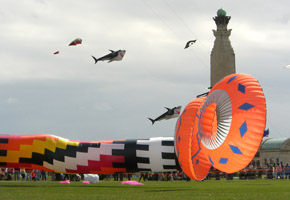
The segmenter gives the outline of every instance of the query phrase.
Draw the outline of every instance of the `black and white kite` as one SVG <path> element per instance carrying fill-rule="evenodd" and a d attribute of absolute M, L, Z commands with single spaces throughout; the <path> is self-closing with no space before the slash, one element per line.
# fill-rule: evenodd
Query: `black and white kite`
<path fill-rule="evenodd" d="M 97 58 L 93 56 L 92 56 L 95 61 L 95 65 L 98 61 L 102 61 L 109 60 L 108 63 L 114 61 L 118 61 L 122 60 L 126 52 L 125 50 L 121 50 L 115 51 L 111 50 L 110 49 L 111 53 L 99 58 Z"/>
<path fill-rule="evenodd" d="M 174 118 L 178 117 L 181 111 L 181 106 L 179 106 L 172 108 L 172 109 L 164 107 L 168 110 L 167 111 L 155 119 L 147 118 L 152 122 L 152 126 L 155 122 L 155 121 L 166 120 L 173 118 Z"/>
<path fill-rule="evenodd" d="M 188 48 L 189 47 L 198 40 L 191 40 L 187 42 L 185 48 L 184 49 Z"/>

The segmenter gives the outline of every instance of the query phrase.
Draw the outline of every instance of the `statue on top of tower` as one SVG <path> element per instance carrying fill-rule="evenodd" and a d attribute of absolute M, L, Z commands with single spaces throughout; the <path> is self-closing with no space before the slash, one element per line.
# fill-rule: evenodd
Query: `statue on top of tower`
<path fill-rule="evenodd" d="M 227 30 L 227 26 L 229 22 L 229 21 L 231 18 L 230 16 L 226 16 L 226 12 L 225 10 L 221 8 L 221 10 L 220 8 L 217 12 L 217 16 L 215 17 L 213 17 L 213 19 L 215 22 L 217 26 L 217 30 L 222 29 Z"/>

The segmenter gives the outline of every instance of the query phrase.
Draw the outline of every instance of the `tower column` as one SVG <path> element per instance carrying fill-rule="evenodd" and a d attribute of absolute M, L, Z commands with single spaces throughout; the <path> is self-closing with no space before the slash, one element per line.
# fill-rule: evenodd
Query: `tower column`
<path fill-rule="evenodd" d="M 210 84 L 211 88 L 213 86 L 220 80 L 224 77 L 230 74 L 236 73 L 235 60 L 235 54 L 230 42 L 229 37 L 231 33 L 231 29 L 227 30 L 227 26 L 231 17 L 230 16 L 226 16 L 226 12 L 222 9 L 217 10 L 217 16 L 213 18 L 217 26 L 217 30 L 213 30 L 213 33 L 216 38 L 214 42 L 214 45 L 211 54 L 211 61 L 210 80 Z"/>

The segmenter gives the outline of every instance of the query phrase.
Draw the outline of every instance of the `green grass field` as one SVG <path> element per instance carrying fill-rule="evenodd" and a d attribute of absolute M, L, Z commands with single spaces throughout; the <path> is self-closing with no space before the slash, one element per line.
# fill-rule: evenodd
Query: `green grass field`
<path fill-rule="evenodd" d="M 203 200 L 208 199 L 221 200 L 230 199 L 265 200 L 269 199 L 271 200 L 280 199 L 278 200 L 290 199 L 290 180 L 269 180 L 261 179 L 259 180 L 212 180 L 200 182 L 191 181 L 189 182 L 183 181 L 165 182 L 167 181 L 157 182 L 145 182 L 143 186 L 121 185 L 121 182 L 111 181 L 101 181 L 97 184 L 84 184 L 80 182 L 71 182 L 71 184 L 61 184 L 58 182 L 47 181 L 49 182 L 31 182 L 21 181 L 17 182 L 11 181 L 0 181 L 0 200 L 45 200 L 49 199 L 54 200 L 65 200 L 69 199 L 90 200 L 96 199 L 100 200 L 105 199 L 128 200 L 132 199 L 136 200 L 143 199 L 169 200 L 184 199 L 198 199 Z"/>

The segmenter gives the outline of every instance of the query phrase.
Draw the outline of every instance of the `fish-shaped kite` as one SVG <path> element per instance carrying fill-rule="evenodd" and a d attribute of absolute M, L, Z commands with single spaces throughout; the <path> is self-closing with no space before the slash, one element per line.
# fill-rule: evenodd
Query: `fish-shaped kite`
<path fill-rule="evenodd" d="M 181 111 L 181 106 L 176 106 L 178 107 L 170 108 L 172 109 L 164 107 L 168 110 L 167 111 L 155 119 L 147 118 L 152 122 L 152 126 L 155 122 L 156 121 L 165 120 L 163 119 L 167 120 L 169 119 L 178 117 Z"/>
<path fill-rule="evenodd" d="M 96 57 L 92 56 L 95 61 L 95 65 L 98 61 L 102 61 L 109 60 L 108 63 L 114 61 L 118 61 L 122 60 L 126 52 L 125 50 L 121 50 L 115 51 L 111 50 L 110 49 L 111 53 L 97 59 Z"/>

